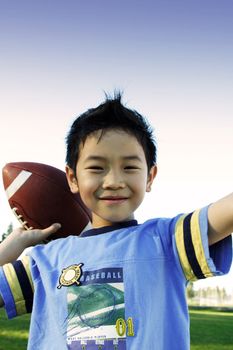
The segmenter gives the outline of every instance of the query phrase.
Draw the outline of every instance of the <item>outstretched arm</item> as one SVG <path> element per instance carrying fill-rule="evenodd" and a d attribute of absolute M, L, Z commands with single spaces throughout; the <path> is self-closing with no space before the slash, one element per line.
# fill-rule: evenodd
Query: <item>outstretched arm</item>
<path fill-rule="evenodd" d="M 30 230 L 26 231 L 21 228 L 14 230 L 0 245 L 0 266 L 15 261 L 23 252 L 27 248 L 35 245 L 40 243 L 48 238 L 51 234 L 55 232 L 60 228 L 60 224 L 54 224 L 49 227 L 45 229 L 41 230 L 33 229 L 35 230 Z M 0 294 L 0 308 L 4 305 Z"/>
<path fill-rule="evenodd" d="M 7 263 L 15 261 L 22 253 L 26 248 L 33 246 L 40 243 L 48 238 L 51 234 L 55 232 L 60 228 L 60 224 L 56 223 L 43 230 L 36 229 L 30 230 L 25 230 L 21 228 L 15 229 L 0 245 L 0 266 L 1 266 Z"/>
<path fill-rule="evenodd" d="M 208 212 L 209 230 L 208 234 L 209 242 L 209 246 L 223 239 L 233 233 L 233 192 L 231 194 L 225 197 L 210 205 Z"/>

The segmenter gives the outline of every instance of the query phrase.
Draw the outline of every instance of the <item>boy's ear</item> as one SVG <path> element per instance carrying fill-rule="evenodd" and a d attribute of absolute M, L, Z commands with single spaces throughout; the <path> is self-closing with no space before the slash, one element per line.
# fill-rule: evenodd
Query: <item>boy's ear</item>
<path fill-rule="evenodd" d="M 157 174 L 157 166 L 155 165 L 153 166 L 152 166 L 150 170 L 148 175 L 146 188 L 146 192 L 150 192 L 151 191 L 151 187 L 154 180 Z"/>
<path fill-rule="evenodd" d="M 74 172 L 73 169 L 72 169 L 68 166 L 67 165 L 65 169 L 66 171 L 66 176 L 70 189 L 72 193 L 77 193 L 79 190 L 78 186 L 78 182 Z"/>

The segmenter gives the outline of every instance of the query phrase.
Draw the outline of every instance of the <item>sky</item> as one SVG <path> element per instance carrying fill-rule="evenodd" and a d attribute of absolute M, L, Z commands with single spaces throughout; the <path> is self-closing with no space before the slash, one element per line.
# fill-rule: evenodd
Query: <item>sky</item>
<path fill-rule="evenodd" d="M 164 216 L 168 217 L 202 207 L 232 192 L 233 178 L 233 23 L 233 4 L 231 0 L 124 0 L 112 1 L 48 0 L 34 1 L 0 0 L 0 164 L 1 168 L 8 162 L 30 161 L 48 164 L 64 170 L 65 164 L 65 138 L 73 120 L 88 108 L 95 107 L 104 100 L 104 91 L 111 93 L 116 89 L 124 90 L 124 103 L 147 117 L 155 131 L 158 147 L 158 174 L 151 193 L 147 194 L 143 204 L 135 214 L 139 222 L 152 217 Z M 11 221 L 16 228 L 17 224 L 8 204 L 2 182 L 0 180 L 0 234 L 5 232 Z M 232 284 L 233 271 L 228 276 L 215 279 L 207 283 L 219 283 L 223 286 Z"/>

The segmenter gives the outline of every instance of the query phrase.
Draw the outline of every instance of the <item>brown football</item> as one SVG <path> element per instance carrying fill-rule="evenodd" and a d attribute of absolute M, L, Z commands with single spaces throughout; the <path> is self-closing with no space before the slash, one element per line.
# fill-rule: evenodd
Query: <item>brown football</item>
<path fill-rule="evenodd" d="M 6 164 L 2 170 L 3 180 L 4 186 L 10 206 L 16 216 L 21 224 L 26 230 L 34 228 L 41 229 L 45 228 L 58 221 L 62 227 L 55 233 L 50 236 L 49 240 L 66 237 L 70 235 L 79 235 L 83 230 L 89 226 L 91 217 L 90 213 L 81 200 L 79 194 L 73 194 L 68 185 L 65 172 L 52 166 L 40 163 L 26 162 L 14 162 Z"/>

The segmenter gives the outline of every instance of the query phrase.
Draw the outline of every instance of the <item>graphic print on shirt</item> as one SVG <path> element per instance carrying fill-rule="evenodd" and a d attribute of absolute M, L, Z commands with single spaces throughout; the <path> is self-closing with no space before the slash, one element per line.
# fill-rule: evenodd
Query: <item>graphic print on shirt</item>
<path fill-rule="evenodd" d="M 78 285 L 80 284 L 79 279 L 80 279 L 82 274 L 82 269 L 80 268 L 84 265 L 81 263 L 79 264 L 75 264 L 63 269 L 59 279 L 59 285 L 56 287 L 59 289 L 63 286 L 70 286 L 76 283 Z"/>
<path fill-rule="evenodd" d="M 77 283 L 67 286 L 67 293 L 68 315 L 67 319 L 64 324 L 68 348 L 70 350 L 126 350 L 126 335 L 130 336 L 134 336 L 133 325 L 133 321 L 130 317 L 126 322 L 125 318 L 124 287 L 123 278 L 123 268 L 111 268 L 89 271 L 82 271 L 82 274 Z"/>

